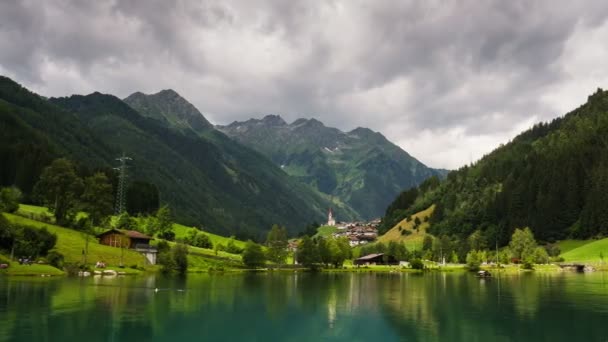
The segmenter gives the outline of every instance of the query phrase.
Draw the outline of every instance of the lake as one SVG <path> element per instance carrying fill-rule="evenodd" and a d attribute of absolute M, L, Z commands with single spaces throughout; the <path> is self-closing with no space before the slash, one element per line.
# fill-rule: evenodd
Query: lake
<path fill-rule="evenodd" d="M 407 273 L 240 274 L 218 275 L 189 275 L 186 279 L 166 278 L 161 276 L 104 278 L 0 278 L 0 341 L 182 341 L 193 340 L 216 341 L 608 341 L 608 273 L 581 274 L 571 273 L 523 274 L 483 280 L 466 272 L 417 274 Z"/>

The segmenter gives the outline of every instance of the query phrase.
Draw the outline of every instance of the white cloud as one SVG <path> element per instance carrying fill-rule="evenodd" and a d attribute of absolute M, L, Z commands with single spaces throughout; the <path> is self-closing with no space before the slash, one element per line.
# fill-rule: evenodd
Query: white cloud
<path fill-rule="evenodd" d="M 151 93 L 172 87 L 199 108 L 212 123 L 223 124 L 266 114 L 281 114 L 288 122 L 300 117 L 314 117 L 331 126 L 347 130 L 360 126 L 378 130 L 429 166 L 455 168 L 475 160 L 537 121 L 553 118 L 580 105 L 598 87 L 608 87 L 608 22 L 608 2 L 595 1 L 570 2 L 557 5 L 552 1 L 461 1 L 453 4 L 440 1 L 303 1 L 179 1 L 117 0 L 105 2 L 9 0 L 0 3 L 0 72 L 48 97 L 100 91 L 124 97 L 136 91 Z"/>

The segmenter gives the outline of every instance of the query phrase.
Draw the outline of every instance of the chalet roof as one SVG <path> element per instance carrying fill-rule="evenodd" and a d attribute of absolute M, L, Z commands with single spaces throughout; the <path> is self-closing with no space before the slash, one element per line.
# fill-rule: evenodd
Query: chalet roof
<path fill-rule="evenodd" d="M 124 235 L 130 238 L 139 239 L 152 240 L 153 238 L 142 233 L 137 231 L 131 230 L 121 230 L 113 228 L 107 231 L 97 235 L 97 237 L 100 237 L 110 233 L 116 233 Z"/>
<path fill-rule="evenodd" d="M 384 255 L 384 253 L 374 253 L 376 254 L 370 254 L 359 258 L 356 260 L 371 260 Z"/>

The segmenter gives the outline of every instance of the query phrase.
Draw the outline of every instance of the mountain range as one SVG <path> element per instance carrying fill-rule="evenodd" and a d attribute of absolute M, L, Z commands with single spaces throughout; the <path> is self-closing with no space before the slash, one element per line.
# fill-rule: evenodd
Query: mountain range
<path fill-rule="evenodd" d="M 260 237 L 275 223 L 284 225 L 293 233 L 311 222 L 324 220 L 329 206 L 344 219 L 355 219 L 359 215 L 349 207 L 292 178 L 261 154 L 231 139 L 213 128 L 195 108 L 173 91 L 165 91 L 152 95 L 134 94 L 124 101 L 114 96 L 100 93 L 48 99 L 28 90 L 6 77 L 0 77 L 0 186 L 16 185 L 24 192 L 26 200 L 33 200 L 32 189 L 43 168 L 56 157 L 67 157 L 76 162 L 80 168 L 108 170 L 117 165 L 115 158 L 124 154 L 132 158 L 129 168 L 130 181 L 141 180 L 155 184 L 160 193 L 161 202 L 170 204 L 177 220 L 189 225 L 201 226 L 210 231 L 230 235 Z"/>
<path fill-rule="evenodd" d="M 403 150 L 386 139 L 382 134 L 360 127 L 348 132 L 326 126 L 316 119 L 299 119 L 289 124 L 277 115 L 268 115 L 261 119 L 252 119 L 223 126 L 216 126 L 219 130 L 243 144 L 255 149 L 269 158 L 291 176 L 314 187 L 321 192 L 338 199 L 350 206 L 365 219 L 370 219 L 380 217 L 389 203 L 402 189 L 416 186 L 431 176 L 444 176 L 448 171 L 429 168 Z"/>

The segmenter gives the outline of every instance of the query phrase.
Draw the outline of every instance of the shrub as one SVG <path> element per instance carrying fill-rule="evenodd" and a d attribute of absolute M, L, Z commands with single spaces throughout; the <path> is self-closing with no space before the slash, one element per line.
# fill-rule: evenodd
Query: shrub
<path fill-rule="evenodd" d="M 188 261 L 187 257 L 188 253 L 188 249 L 186 245 L 182 244 L 178 244 L 173 247 L 172 252 L 172 256 L 174 260 L 175 268 L 176 272 L 181 275 L 186 274 L 188 267 Z"/>
<path fill-rule="evenodd" d="M 416 259 L 412 259 L 410 262 L 410 265 L 412 269 L 421 270 L 425 269 L 424 268 L 424 264 L 421 259 L 417 258 Z"/>
<path fill-rule="evenodd" d="M 230 239 L 226 247 L 225 251 L 229 253 L 235 254 L 239 254 L 243 253 L 243 249 L 242 249 L 237 246 L 236 245 L 233 239 Z"/>
<path fill-rule="evenodd" d="M 260 245 L 253 242 L 250 239 L 247 243 L 242 255 L 243 262 L 247 267 L 254 268 L 260 267 L 264 266 L 266 261 L 266 257 Z"/>
<path fill-rule="evenodd" d="M 528 270 L 533 270 L 534 268 L 533 263 L 528 260 L 524 260 L 521 265 L 521 269 Z"/>
<path fill-rule="evenodd" d="M 159 233 L 158 236 L 160 238 L 169 241 L 174 241 L 175 239 L 175 233 L 171 230 L 167 230 Z"/>
<path fill-rule="evenodd" d="M 62 268 L 64 264 L 64 256 L 56 250 L 52 250 L 48 252 L 46 259 L 49 264 L 54 267 L 58 268 Z"/>
<path fill-rule="evenodd" d="M 18 188 L 14 187 L 8 187 L 0 189 L 0 212 L 2 211 L 12 213 L 16 212 L 19 208 L 19 203 L 21 199 L 22 193 Z"/>

